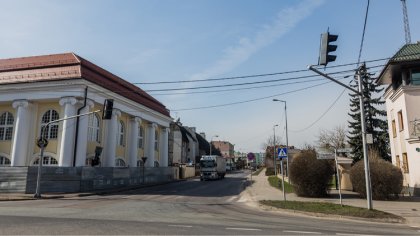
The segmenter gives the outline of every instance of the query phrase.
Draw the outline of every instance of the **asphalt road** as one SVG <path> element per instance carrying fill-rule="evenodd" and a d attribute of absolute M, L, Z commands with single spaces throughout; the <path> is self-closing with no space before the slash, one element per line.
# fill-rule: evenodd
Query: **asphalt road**
<path fill-rule="evenodd" d="M 401 224 L 394 224 L 376 223 L 329 218 L 312 217 L 292 214 L 279 211 L 267 211 L 249 206 L 241 200 L 241 193 L 247 184 L 247 180 L 245 174 L 241 172 L 227 174 L 226 179 L 215 181 L 201 181 L 195 179 L 102 196 L 93 196 L 58 199 L 5 202 L 0 202 L 0 234 L 56 234 L 60 235 L 71 234 L 90 234 L 113 235 L 121 234 L 186 235 L 332 235 L 419 235 L 418 229 L 408 227 Z"/>

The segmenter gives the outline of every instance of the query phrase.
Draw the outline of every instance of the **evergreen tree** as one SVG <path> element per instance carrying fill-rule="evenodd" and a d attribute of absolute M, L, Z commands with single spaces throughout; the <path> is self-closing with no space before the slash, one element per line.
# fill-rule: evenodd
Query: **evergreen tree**
<path fill-rule="evenodd" d="M 368 148 L 376 148 L 380 153 L 381 158 L 388 161 L 391 161 L 390 152 L 388 131 L 386 117 L 386 111 L 381 109 L 385 103 L 380 95 L 384 88 L 379 88 L 367 70 L 364 64 L 359 68 L 362 80 L 363 93 L 365 100 L 364 105 L 366 124 L 366 134 L 372 134 L 373 138 L 373 144 L 368 144 Z M 362 159 L 363 159 L 363 151 L 360 116 L 360 108 L 359 95 L 352 93 L 354 94 L 350 94 L 350 112 L 348 113 L 351 118 L 349 122 L 349 129 L 348 142 L 352 148 L 353 160 L 354 163 Z M 350 86 L 358 90 L 358 81 L 356 78 Z"/>

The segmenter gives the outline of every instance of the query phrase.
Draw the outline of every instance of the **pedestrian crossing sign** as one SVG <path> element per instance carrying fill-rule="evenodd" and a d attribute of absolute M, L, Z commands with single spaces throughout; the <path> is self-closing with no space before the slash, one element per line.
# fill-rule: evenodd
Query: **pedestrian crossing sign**
<path fill-rule="evenodd" d="M 287 158 L 287 148 L 278 148 L 277 151 L 278 157 L 279 159 L 286 158 Z"/>

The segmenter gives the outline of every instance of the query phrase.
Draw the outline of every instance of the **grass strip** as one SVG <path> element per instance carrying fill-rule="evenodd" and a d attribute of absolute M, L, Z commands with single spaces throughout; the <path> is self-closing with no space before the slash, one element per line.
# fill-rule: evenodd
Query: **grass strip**
<path fill-rule="evenodd" d="M 265 168 L 261 168 L 257 169 L 254 173 L 253 171 L 252 175 L 257 176 L 261 173 L 260 172 Z"/>
<path fill-rule="evenodd" d="M 369 210 L 365 208 L 356 207 L 344 205 L 342 206 L 337 204 L 324 202 L 312 202 L 290 201 L 281 201 L 263 200 L 259 202 L 265 205 L 283 209 L 286 209 L 299 211 L 317 213 L 336 215 L 355 217 L 368 218 L 390 219 L 394 219 L 403 220 L 404 218 L 393 214 L 381 211 L 375 210 Z"/>
<path fill-rule="evenodd" d="M 282 180 L 276 176 L 269 176 L 268 179 L 270 186 L 271 186 L 280 190 L 282 190 Z M 288 183 L 289 182 L 284 181 L 285 185 L 285 192 L 288 193 L 293 193 L 293 186 Z"/>

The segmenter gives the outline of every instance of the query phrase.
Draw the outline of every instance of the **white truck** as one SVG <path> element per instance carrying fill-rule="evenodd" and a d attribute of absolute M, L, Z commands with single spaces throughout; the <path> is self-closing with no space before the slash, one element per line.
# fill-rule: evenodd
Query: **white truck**
<path fill-rule="evenodd" d="M 200 160 L 200 179 L 201 181 L 209 179 L 223 179 L 226 173 L 226 161 L 227 160 L 222 157 L 214 155 L 205 155 L 207 156 L 202 156 Z"/>

